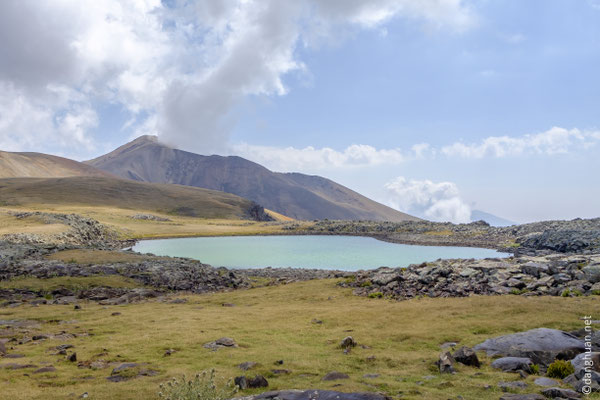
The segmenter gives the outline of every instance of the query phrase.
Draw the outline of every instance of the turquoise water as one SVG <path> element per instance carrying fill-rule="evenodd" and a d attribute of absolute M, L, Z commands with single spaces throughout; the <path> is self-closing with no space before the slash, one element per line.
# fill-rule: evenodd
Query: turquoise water
<path fill-rule="evenodd" d="M 396 267 L 404 267 L 410 264 L 432 261 L 441 258 L 497 258 L 509 255 L 488 249 L 464 247 L 428 246 L 405 245 L 385 242 L 368 237 L 348 236 L 235 236 L 228 237 L 183 238 L 139 241 L 132 249 L 137 252 L 168 256 L 193 258 L 216 267 L 221 266 L 233 268 L 293 267 L 300 268 L 337 269 L 351 271 L 377 268 L 381 266 Z"/>

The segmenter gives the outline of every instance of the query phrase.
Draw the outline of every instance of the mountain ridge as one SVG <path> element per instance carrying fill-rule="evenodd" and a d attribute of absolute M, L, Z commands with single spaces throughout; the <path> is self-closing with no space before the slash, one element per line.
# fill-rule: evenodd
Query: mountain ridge
<path fill-rule="evenodd" d="M 141 136 L 107 154 L 84 162 L 89 165 L 123 178 L 147 182 L 170 183 L 200 187 L 227 192 L 252 200 L 269 209 L 293 218 L 302 220 L 321 219 L 345 219 L 356 220 L 360 219 L 397 221 L 418 220 L 417 218 L 398 211 L 367 198 L 352 190 L 326 178 L 296 173 L 280 173 L 271 171 L 261 165 L 238 156 L 201 155 L 171 147 L 161 143 L 155 136 Z"/>

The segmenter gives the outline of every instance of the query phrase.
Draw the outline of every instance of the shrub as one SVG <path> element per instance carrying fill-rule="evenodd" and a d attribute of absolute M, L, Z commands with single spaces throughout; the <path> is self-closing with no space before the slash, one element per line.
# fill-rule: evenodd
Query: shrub
<path fill-rule="evenodd" d="M 369 280 L 362 282 L 360 285 L 360 287 L 368 287 L 372 286 L 372 284 L 370 280 Z"/>
<path fill-rule="evenodd" d="M 532 364 L 530 367 L 531 373 L 536 375 L 539 374 L 539 365 L 535 364 Z"/>
<path fill-rule="evenodd" d="M 193 379 L 188 380 L 185 375 L 180 379 L 174 378 L 165 384 L 160 384 L 160 390 L 158 394 L 160 399 L 171 400 L 224 400 L 232 398 L 237 391 L 237 387 L 233 386 L 231 380 L 225 385 L 218 385 L 215 375 L 214 369 L 208 371 L 204 371 L 200 374 L 196 374 Z"/>
<path fill-rule="evenodd" d="M 383 293 L 381 292 L 373 292 L 368 295 L 369 298 L 381 298 L 383 297 Z"/>
<path fill-rule="evenodd" d="M 591 291 L 592 296 L 593 295 L 597 295 L 600 296 L 600 289 L 595 290 L 597 289 Z"/>
<path fill-rule="evenodd" d="M 547 376 L 552 378 L 556 378 L 563 379 L 575 372 L 573 365 L 569 361 L 561 360 L 556 360 L 551 364 L 549 366 L 547 372 Z"/>

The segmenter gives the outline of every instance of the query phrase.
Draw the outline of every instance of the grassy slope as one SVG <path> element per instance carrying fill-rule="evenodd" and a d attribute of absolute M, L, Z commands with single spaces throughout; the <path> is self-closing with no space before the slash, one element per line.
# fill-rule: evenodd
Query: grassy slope
<path fill-rule="evenodd" d="M 400 391 L 405 399 L 449 399 L 461 395 L 467 399 L 498 399 L 501 393 L 494 383 L 518 379 L 517 375 L 500 373 L 490 369 L 488 358 L 482 370 L 459 365 L 456 376 L 440 375 L 432 371 L 432 364 L 439 353 L 439 343 L 460 340 L 461 344 L 473 345 L 493 336 L 543 326 L 568 330 L 581 328 L 580 315 L 591 314 L 598 320 L 598 297 L 578 298 L 525 297 L 517 296 L 457 298 L 453 299 L 417 299 L 401 302 L 354 297 L 349 290 L 336 287 L 334 281 L 326 280 L 218 294 L 189 296 L 187 305 L 152 302 L 132 305 L 106 307 L 85 303 L 82 311 L 75 311 L 72 306 L 47 306 L 0 309 L 0 319 L 34 319 L 44 321 L 58 319 L 75 322 L 63 325 L 47 323 L 41 327 L 42 332 L 90 332 L 95 334 L 66 341 L 48 340 L 40 344 L 28 343 L 12 351 L 25 354 L 27 358 L 0 362 L 36 363 L 49 362 L 57 368 L 58 372 L 37 375 L 28 370 L 0 370 L 0 381 L 3 397 L 14 399 L 66 398 L 71 393 L 78 395 L 87 391 L 93 399 L 146 399 L 155 397 L 159 384 L 170 377 L 215 367 L 219 375 L 229 378 L 243 373 L 234 366 L 246 361 L 260 362 L 262 366 L 245 374 L 265 373 L 270 383 L 269 389 L 288 388 L 324 388 L 345 391 L 384 391 L 396 397 Z M 109 353 L 103 359 L 143 362 L 160 371 L 159 375 L 118 383 L 106 382 L 110 369 L 96 370 L 82 369 L 58 356 L 49 355 L 48 348 L 62 343 L 74 343 L 79 360 L 89 360 L 105 348 Z M 223 336 L 233 337 L 241 347 L 213 352 L 201 347 L 205 343 Z M 350 355 L 344 355 L 337 346 L 340 340 L 349 334 L 370 349 L 355 348 Z M 320 377 L 333 370 L 350 374 L 350 380 L 323 382 Z M 269 371 L 274 368 L 286 368 L 293 372 L 289 375 L 273 376 Z M 365 373 L 379 373 L 381 377 L 374 379 L 362 378 Z M 162 355 L 168 348 L 179 350 L 169 358 Z M 310 323 L 313 318 L 324 320 L 322 325 Z M 283 366 L 274 366 L 274 360 L 284 359 Z M 221 307 L 222 302 L 234 303 L 236 307 Z M 376 356 L 374 363 L 365 360 L 372 355 Z M 533 376 L 527 379 L 533 392 Z M 485 384 L 493 384 L 491 389 L 484 389 Z M 122 312 L 117 316 L 110 316 L 115 311 Z M 435 376 L 429 380 L 422 378 L 428 375 Z"/>
<path fill-rule="evenodd" d="M 86 164 L 60 157 L 41 153 L 25 152 L 27 153 L 8 152 L 0 151 L 0 178 L 25 177 L 58 177 L 81 176 L 99 176 L 110 177 L 111 175 L 103 171 L 94 168 Z"/>
<path fill-rule="evenodd" d="M 204 189 L 173 185 L 143 183 L 115 178 L 93 177 L 69 177 L 67 178 L 24 178 L 0 179 L 0 198 L 4 206 L 24 206 L 32 204 L 57 205 L 82 205 L 94 207 L 111 207 L 134 210 L 146 210 L 169 214 L 211 218 L 243 218 L 247 208 L 251 205 L 250 201 L 227 193 Z"/>
<path fill-rule="evenodd" d="M 19 207 L 0 207 L 0 235 L 10 233 L 35 233 L 40 234 L 57 233 L 68 229 L 65 225 L 57 224 L 49 225 L 36 218 L 19 219 L 8 214 L 9 211 L 38 211 L 64 213 L 75 213 L 92 218 L 117 230 L 123 239 L 129 239 L 195 236 L 237 235 L 268 234 L 281 233 L 283 225 L 279 222 L 259 222 L 235 219 L 198 218 L 192 217 L 176 216 L 145 209 L 134 210 L 115 207 L 98 207 L 79 205 L 30 204 Z M 139 213 L 148 213 L 170 219 L 170 221 L 133 220 L 131 216 Z"/>

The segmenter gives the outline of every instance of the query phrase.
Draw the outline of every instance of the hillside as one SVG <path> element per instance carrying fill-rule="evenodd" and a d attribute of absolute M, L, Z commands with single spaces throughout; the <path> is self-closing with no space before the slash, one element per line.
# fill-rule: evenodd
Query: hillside
<path fill-rule="evenodd" d="M 86 162 L 92 166 L 118 176 L 139 181 L 169 183 L 200 187 L 232 193 L 252 200 L 267 208 L 290 217 L 303 220 L 320 219 L 346 219 L 357 220 L 361 219 L 394 221 L 417 220 L 417 218 L 400 212 L 369 199 L 345 187 L 325 178 L 294 173 L 289 174 L 273 172 L 258 164 L 236 156 L 204 156 L 172 148 L 158 142 L 157 137 L 143 136 L 105 155 Z"/>
<path fill-rule="evenodd" d="M 243 219 L 265 219 L 262 208 L 255 203 L 232 194 L 187 186 L 147 183 L 108 177 L 68 177 L 66 178 L 20 178 L 0 179 L 0 205 L 8 207 L 15 206 L 41 205 L 48 206 L 80 205 L 100 207 L 111 207 L 141 211 L 153 211 L 166 214 L 205 218 Z"/>
<path fill-rule="evenodd" d="M 83 176 L 101 176 L 108 177 L 112 175 L 80 162 L 56 156 L 39 153 L 27 152 L 20 153 L 0 151 L 0 178 L 26 177 L 33 178 L 47 178 L 51 177 L 56 178 L 60 177 Z"/>

